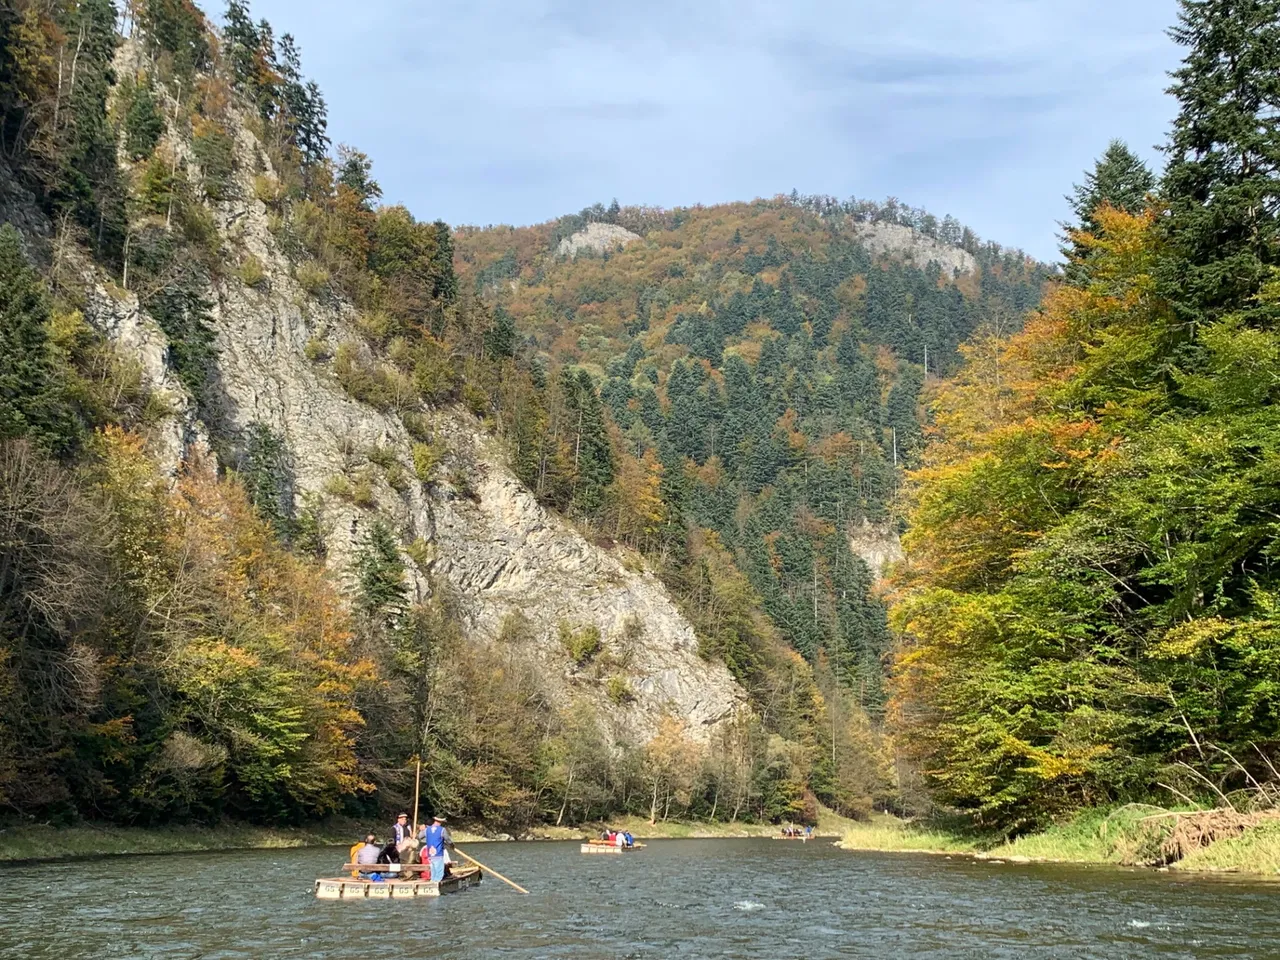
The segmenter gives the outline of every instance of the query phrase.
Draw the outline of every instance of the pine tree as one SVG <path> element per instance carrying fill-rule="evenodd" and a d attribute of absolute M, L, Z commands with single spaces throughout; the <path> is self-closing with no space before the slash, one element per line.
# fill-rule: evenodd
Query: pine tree
<path fill-rule="evenodd" d="M 1244 309 L 1248 319 L 1268 308 L 1250 305 L 1272 267 L 1280 265 L 1280 0 L 1181 0 L 1180 18 L 1170 35 L 1188 51 L 1170 89 L 1181 105 L 1166 149 L 1169 158 L 1162 191 L 1170 207 L 1164 230 L 1172 251 L 1161 272 L 1163 287 L 1182 317 L 1192 323 L 1222 316 L 1225 312 Z"/>
<path fill-rule="evenodd" d="M 76 430 L 63 397 L 49 351 L 47 330 L 49 311 L 47 295 L 40 277 L 28 264 L 22 252 L 19 235 L 12 225 L 0 226 L 0 438 L 30 437 L 43 446 L 55 450 L 66 450 L 75 443 Z"/>
<path fill-rule="evenodd" d="M 571 428 L 574 432 L 574 458 L 577 481 L 574 491 L 574 502 L 584 513 L 593 514 L 602 507 L 604 490 L 614 479 L 615 466 L 605 423 L 603 407 L 589 373 L 581 368 L 576 371 L 567 368 L 561 372 L 561 387 L 565 395 L 566 403 L 574 418 Z"/>
<path fill-rule="evenodd" d="M 339 159 L 340 163 L 337 180 L 339 185 L 352 191 L 363 209 L 372 210 L 372 202 L 382 196 L 381 186 L 371 177 L 372 163 L 367 154 L 342 144 L 339 148 Z"/>
<path fill-rule="evenodd" d="M 164 131 L 164 120 L 158 108 L 148 80 L 144 82 L 136 89 L 125 118 L 126 146 L 133 159 L 141 159 L 150 155 Z"/>
<path fill-rule="evenodd" d="M 494 319 L 493 324 L 484 334 L 485 351 L 490 358 L 497 359 L 511 358 L 515 355 L 517 336 L 515 321 L 511 314 L 500 306 L 494 308 Z"/>
<path fill-rule="evenodd" d="M 356 607 L 371 623 L 387 628 L 394 627 L 402 617 L 408 605 L 408 593 L 405 581 L 405 566 L 390 528 L 379 518 L 369 529 L 355 561 L 357 585 Z"/>
<path fill-rule="evenodd" d="M 1062 224 L 1066 231 L 1062 251 L 1069 261 L 1067 276 L 1073 282 L 1082 282 L 1087 272 L 1084 262 L 1088 250 L 1069 236 L 1073 232 L 1099 233 L 1100 225 L 1095 214 L 1105 204 L 1135 215 L 1144 209 L 1147 196 L 1155 189 L 1156 181 L 1149 167 L 1119 139 L 1111 142 L 1092 170 L 1086 172 L 1083 183 L 1074 185 L 1073 193 L 1066 198 L 1074 215 L 1074 222 Z"/>
<path fill-rule="evenodd" d="M 436 248 L 432 258 L 433 271 L 436 277 L 435 296 L 442 304 L 449 305 L 456 302 L 458 293 L 458 285 L 453 262 L 454 250 L 451 232 L 447 223 L 437 220 L 434 224 L 436 235 Z"/>
<path fill-rule="evenodd" d="M 228 0 L 223 35 L 226 56 L 232 70 L 233 79 L 237 87 L 256 100 L 257 96 L 257 54 L 261 45 L 259 33 L 252 20 L 248 4 L 238 0 Z"/>

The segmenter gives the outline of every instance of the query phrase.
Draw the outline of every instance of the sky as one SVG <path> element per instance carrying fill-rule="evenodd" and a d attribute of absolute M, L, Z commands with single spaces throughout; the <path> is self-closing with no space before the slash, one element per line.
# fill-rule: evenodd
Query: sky
<path fill-rule="evenodd" d="M 601 201 L 669 207 L 752 199 L 792 191 L 876 199 L 892 196 L 940 215 L 951 213 L 985 237 L 1049 260 L 1056 256 L 1058 223 L 1068 215 L 1064 196 L 1115 136 L 1156 166 L 1174 106 L 1164 91 L 1180 53 L 1165 32 L 1176 16 L 1176 0 L 594 0 L 253 0 L 252 13 L 300 42 L 304 71 L 319 82 L 328 102 L 331 137 L 369 153 L 386 202 L 404 203 L 417 217 L 459 224 L 538 223 Z M 219 16 L 223 0 L 203 0 Z"/>

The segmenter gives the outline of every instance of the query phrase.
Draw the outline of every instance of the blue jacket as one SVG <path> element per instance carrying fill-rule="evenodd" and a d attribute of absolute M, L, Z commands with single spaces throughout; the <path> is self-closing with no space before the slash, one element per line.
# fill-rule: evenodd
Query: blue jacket
<path fill-rule="evenodd" d="M 440 824 L 433 824 L 424 830 L 422 836 L 427 848 L 427 857 L 443 857 L 446 845 L 452 845 L 452 840 L 446 827 Z"/>

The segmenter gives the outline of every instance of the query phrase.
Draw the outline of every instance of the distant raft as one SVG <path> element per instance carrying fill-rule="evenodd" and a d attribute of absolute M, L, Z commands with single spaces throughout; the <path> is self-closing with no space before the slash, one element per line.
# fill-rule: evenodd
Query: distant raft
<path fill-rule="evenodd" d="M 645 845 L 637 842 L 629 846 L 618 846 L 615 842 L 603 840 L 592 840 L 581 843 L 581 853 L 621 854 L 632 852 L 642 849 Z"/>
<path fill-rule="evenodd" d="M 411 864 L 395 865 L 359 865 L 347 864 L 343 869 L 355 872 L 382 873 L 387 879 L 373 880 L 363 876 L 316 879 L 315 884 L 315 898 L 328 900 L 431 897 L 458 892 L 480 884 L 483 872 L 477 867 L 453 867 L 447 876 L 437 882 L 419 878 L 429 868 L 424 865 Z M 399 866 L 394 873 L 388 872 Z"/>

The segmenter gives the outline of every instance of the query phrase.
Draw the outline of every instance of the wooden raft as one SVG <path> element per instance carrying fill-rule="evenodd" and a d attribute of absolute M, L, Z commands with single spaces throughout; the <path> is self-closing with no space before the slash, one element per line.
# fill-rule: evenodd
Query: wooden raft
<path fill-rule="evenodd" d="M 318 879 L 315 883 L 315 894 L 318 899 L 334 900 L 343 899 L 397 899 L 417 897 L 435 897 L 464 890 L 479 884 L 482 879 L 482 871 L 475 867 L 460 867 L 452 870 L 450 874 L 438 882 L 420 879 L 391 879 L 380 881 L 348 877 Z M 402 864 L 400 872 L 408 876 L 430 868 L 419 864 Z M 375 872 L 375 868 L 366 865 L 356 868 L 364 871 Z M 384 871 L 390 865 L 379 865 Z"/>
<path fill-rule="evenodd" d="M 588 853 L 619 854 L 633 852 L 642 848 L 645 844 L 637 843 L 631 846 L 619 846 L 613 842 L 601 840 L 592 840 L 581 843 L 581 853 Z"/>

